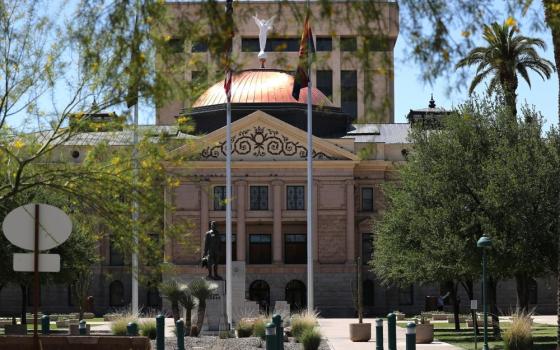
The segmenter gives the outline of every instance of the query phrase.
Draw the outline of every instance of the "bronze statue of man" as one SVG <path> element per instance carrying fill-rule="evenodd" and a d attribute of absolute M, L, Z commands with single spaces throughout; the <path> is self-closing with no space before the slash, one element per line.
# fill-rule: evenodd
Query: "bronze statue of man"
<path fill-rule="evenodd" d="M 208 278 L 217 280 L 222 278 L 218 274 L 219 249 L 220 245 L 220 238 L 219 234 L 217 230 L 215 221 L 211 221 L 209 225 L 209 231 L 207 231 L 205 235 L 204 250 L 203 256 L 206 260 L 206 264 L 208 269 Z"/>

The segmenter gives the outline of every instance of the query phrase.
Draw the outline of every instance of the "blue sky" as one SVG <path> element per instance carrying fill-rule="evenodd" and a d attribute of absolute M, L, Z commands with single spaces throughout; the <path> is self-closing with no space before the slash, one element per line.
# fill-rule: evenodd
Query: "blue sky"
<path fill-rule="evenodd" d="M 409 59 L 405 52 L 406 44 L 406 39 L 402 35 L 398 38 L 395 49 L 395 122 L 406 122 L 406 115 L 410 109 L 426 108 L 432 92 L 437 105 L 449 109 L 459 104 L 467 98 L 468 92 L 466 88 L 462 90 L 449 89 L 454 83 L 439 79 L 432 85 L 426 83 L 420 79 L 420 67 Z M 535 73 L 530 74 L 532 89 L 520 78 L 518 93 L 518 105 L 527 102 L 543 114 L 548 129 L 549 125 L 557 125 L 558 81 L 556 73 L 549 80 L 544 81 Z M 533 32 L 529 30 L 524 30 L 523 19 L 519 19 L 521 28 L 521 34 L 540 38 L 546 41 L 547 50 L 539 52 L 542 57 L 554 62 L 551 36 L 550 31 L 538 32 Z M 481 94 L 485 93 L 485 86 L 483 82 L 475 92 Z M 496 20 L 501 22 L 506 18 Z M 479 40 L 478 45 L 484 44 Z"/>

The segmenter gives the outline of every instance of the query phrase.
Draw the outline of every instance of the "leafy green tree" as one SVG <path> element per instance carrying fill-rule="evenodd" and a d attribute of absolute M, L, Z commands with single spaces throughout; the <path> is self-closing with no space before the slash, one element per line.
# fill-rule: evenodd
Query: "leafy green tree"
<path fill-rule="evenodd" d="M 389 208 L 375 230 L 377 235 L 375 254 L 372 265 L 377 275 L 384 283 L 441 282 L 448 281 L 461 282 L 466 287 L 480 275 L 480 250 L 476 248 L 476 242 L 482 234 L 488 234 L 494 241 L 490 257 L 491 280 L 489 297 L 493 314 L 497 316 L 495 305 L 496 280 L 516 277 L 520 306 L 526 307 L 528 278 L 542 275 L 552 270 L 556 257 L 554 248 L 556 220 L 556 199 L 559 189 L 553 180 L 558 173 L 558 166 L 550 139 L 541 137 L 541 122 L 538 113 L 527 109 L 523 109 L 524 116 L 535 122 L 514 122 L 508 109 L 499 106 L 501 101 L 486 100 L 471 100 L 460 108 L 458 114 L 447 119 L 444 129 L 439 131 L 415 129 L 410 136 L 413 147 L 406 164 L 399 169 L 401 183 L 386 189 Z M 534 263 L 540 257 L 543 264 Z"/>
<path fill-rule="evenodd" d="M 476 74 L 472 81 L 469 90 L 470 94 L 485 78 L 492 77 L 487 90 L 492 93 L 499 85 L 504 93 L 506 103 L 512 111 L 513 116 L 517 117 L 517 100 L 518 74 L 531 86 L 528 70 L 534 71 L 544 79 L 549 79 L 554 69 L 553 63 L 540 57 L 534 47 L 546 48 L 543 40 L 536 38 L 531 38 L 517 34 L 518 29 L 516 25 L 500 24 L 496 22 L 484 26 L 484 36 L 487 46 L 474 48 L 462 59 L 457 63 L 457 68 L 465 67 L 473 65 L 477 66 Z"/>

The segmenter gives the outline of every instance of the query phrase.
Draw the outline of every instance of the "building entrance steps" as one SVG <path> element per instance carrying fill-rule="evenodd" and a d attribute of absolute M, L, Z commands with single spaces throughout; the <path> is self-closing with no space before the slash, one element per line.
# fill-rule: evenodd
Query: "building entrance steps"
<path fill-rule="evenodd" d="M 328 341 L 329 346 L 333 350 L 371 350 L 375 348 L 375 319 L 364 319 L 363 322 L 372 324 L 372 339 L 368 342 L 352 342 L 349 338 L 349 324 L 357 322 L 357 319 L 326 318 L 328 319 L 319 319 L 320 330 L 322 334 Z M 417 349 L 457 350 L 461 350 L 461 348 L 442 342 L 435 341 L 430 344 L 417 344 Z M 406 343 L 405 334 L 406 336 L 406 328 L 397 327 L 397 345 L 398 349 L 405 349 Z M 384 348 L 387 349 L 387 322 L 385 321 L 383 325 L 384 329 Z"/>

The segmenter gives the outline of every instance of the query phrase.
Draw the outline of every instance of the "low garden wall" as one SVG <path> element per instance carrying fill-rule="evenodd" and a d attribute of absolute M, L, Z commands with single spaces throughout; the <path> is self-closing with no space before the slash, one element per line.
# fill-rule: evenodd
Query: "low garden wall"
<path fill-rule="evenodd" d="M 150 340 L 146 337 L 107 336 L 39 336 L 43 350 L 69 350 L 73 349 L 88 350 L 100 350 L 104 349 L 121 350 L 151 350 Z M 0 350 L 33 350 L 33 336 L 0 336 Z"/>

